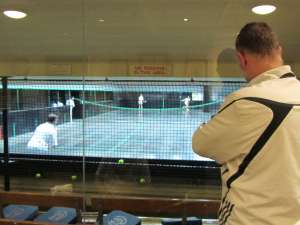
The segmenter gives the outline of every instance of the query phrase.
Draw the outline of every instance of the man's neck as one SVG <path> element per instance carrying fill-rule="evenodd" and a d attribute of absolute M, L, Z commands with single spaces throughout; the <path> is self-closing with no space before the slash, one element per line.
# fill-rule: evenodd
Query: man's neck
<path fill-rule="evenodd" d="M 283 61 L 281 57 L 282 56 L 276 56 L 274 57 L 264 57 L 256 58 L 252 63 L 253 66 L 249 69 L 249 72 L 247 76 L 249 79 L 249 81 L 263 73 L 269 70 L 279 67 L 283 65 Z"/>

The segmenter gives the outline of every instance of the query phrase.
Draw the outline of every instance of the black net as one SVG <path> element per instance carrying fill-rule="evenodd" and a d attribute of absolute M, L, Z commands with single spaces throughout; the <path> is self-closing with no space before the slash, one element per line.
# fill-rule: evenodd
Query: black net
<path fill-rule="evenodd" d="M 112 158 L 121 163 L 123 159 L 154 160 L 206 161 L 210 159 L 201 157 L 193 153 L 191 143 L 192 135 L 198 126 L 206 122 L 215 114 L 222 103 L 225 96 L 241 87 L 245 83 L 234 81 L 104 81 L 87 81 L 83 83 L 79 81 L 54 81 L 10 80 L 8 86 L 10 99 L 9 104 L 9 153 L 37 156 L 61 156 L 68 157 L 84 155 L 91 158 Z M 57 132 L 57 143 L 51 139 L 53 134 L 43 137 L 38 134 L 38 126 L 47 123 L 49 114 L 54 114 L 58 116 L 58 121 L 55 125 Z M 52 143 L 47 147 L 47 141 Z M 43 144 L 38 138 L 43 139 Z M 36 140 L 32 141 L 34 135 Z"/>

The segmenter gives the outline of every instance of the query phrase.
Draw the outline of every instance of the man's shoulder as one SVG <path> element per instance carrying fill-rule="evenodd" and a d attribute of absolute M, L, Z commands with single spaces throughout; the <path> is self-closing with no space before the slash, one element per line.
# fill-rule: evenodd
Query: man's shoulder
<path fill-rule="evenodd" d="M 270 92 L 274 92 L 275 91 L 274 88 L 282 88 L 282 84 L 276 84 L 276 80 L 277 81 L 281 79 L 277 79 L 273 80 L 267 81 L 249 86 L 246 86 L 241 88 L 238 90 L 233 92 L 227 96 L 227 98 L 232 100 L 233 101 L 249 97 L 256 97 L 265 98 L 269 98 Z"/>
<path fill-rule="evenodd" d="M 234 101 L 248 97 L 254 97 L 252 96 L 256 95 L 256 91 L 254 87 L 250 86 L 248 87 L 244 87 L 238 90 L 233 92 L 227 96 L 226 97 L 226 101 L 232 102 L 233 101 Z"/>
<path fill-rule="evenodd" d="M 41 124 L 37 127 L 42 127 L 47 126 L 48 123 L 46 122 Z"/>
<path fill-rule="evenodd" d="M 38 126 L 41 128 L 48 129 L 50 129 L 54 128 L 56 127 L 52 124 L 48 122 L 46 122 Z"/>

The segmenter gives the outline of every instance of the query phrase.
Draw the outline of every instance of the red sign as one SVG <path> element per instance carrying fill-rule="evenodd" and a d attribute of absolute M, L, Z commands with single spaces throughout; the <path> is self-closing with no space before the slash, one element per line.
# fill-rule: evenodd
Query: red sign
<path fill-rule="evenodd" d="M 135 75 L 169 75 L 168 67 L 165 65 L 133 65 L 131 69 L 131 73 Z"/>

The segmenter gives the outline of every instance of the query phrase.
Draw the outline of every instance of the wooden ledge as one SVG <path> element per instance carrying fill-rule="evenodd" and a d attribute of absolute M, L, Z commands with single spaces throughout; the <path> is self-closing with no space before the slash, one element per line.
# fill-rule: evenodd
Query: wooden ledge
<path fill-rule="evenodd" d="M 104 212 L 109 212 L 113 210 L 120 210 L 125 211 L 131 213 L 135 215 L 148 216 L 169 216 L 176 217 L 197 216 L 217 218 L 217 213 L 220 205 L 220 201 L 216 200 L 207 200 L 201 199 L 197 200 L 193 199 L 183 199 L 161 198 L 149 198 L 127 197 L 111 197 L 103 196 L 101 197 L 92 197 L 91 200 L 92 208 L 95 210 L 101 210 Z"/>

